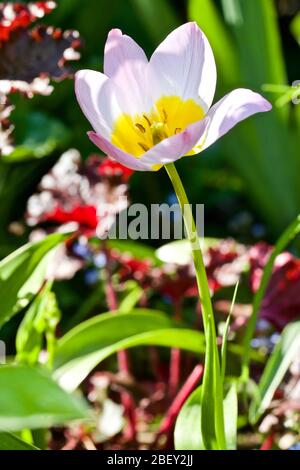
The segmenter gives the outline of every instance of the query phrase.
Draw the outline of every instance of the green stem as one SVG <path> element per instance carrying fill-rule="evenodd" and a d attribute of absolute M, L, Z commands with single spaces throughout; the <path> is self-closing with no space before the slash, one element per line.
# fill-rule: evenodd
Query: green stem
<path fill-rule="evenodd" d="M 191 245 L 199 294 L 201 302 L 206 344 L 205 367 L 203 380 L 202 407 L 202 416 L 201 420 L 202 436 L 206 442 L 204 442 L 206 448 L 215 448 L 226 449 L 224 424 L 223 401 L 223 383 L 221 377 L 219 358 L 216 337 L 216 330 L 212 305 L 208 281 L 203 259 L 199 238 L 197 233 L 196 226 L 188 199 L 180 177 L 173 163 L 165 165 L 166 170 L 173 185 L 183 216 L 187 235 Z"/>

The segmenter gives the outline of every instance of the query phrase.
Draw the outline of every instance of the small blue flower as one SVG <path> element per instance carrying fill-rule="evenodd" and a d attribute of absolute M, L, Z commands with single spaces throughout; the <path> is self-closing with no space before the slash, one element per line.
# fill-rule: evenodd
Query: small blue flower
<path fill-rule="evenodd" d="M 296 450 L 300 451 L 300 442 L 298 442 L 294 444 L 287 450 Z"/>
<path fill-rule="evenodd" d="M 89 246 L 87 244 L 83 244 L 79 242 L 75 242 L 72 247 L 72 250 L 75 255 L 84 259 L 86 259 L 90 257 L 91 253 Z"/>
<path fill-rule="evenodd" d="M 91 268 L 92 269 L 87 269 L 84 274 L 84 278 L 85 282 L 87 285 L 91 285 L 96 284 L 99 280 L 99 274 L 98 270 Z"/>
<path fill-rule="evenodd" d="M 107 262 L 107 258 L 105 254 L 103 253 L 96 253 L 98 254 L 94 255 L 93 260 L 95 266 L 100 269 L 104 267 L 105 266 Z"/>

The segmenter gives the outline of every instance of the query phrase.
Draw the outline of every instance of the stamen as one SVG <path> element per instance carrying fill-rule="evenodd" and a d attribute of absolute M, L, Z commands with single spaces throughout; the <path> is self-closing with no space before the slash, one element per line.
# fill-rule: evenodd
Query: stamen
<path fill-rule="evenodd" d="M 146 114 L 143 114 L 143 117 L 147 122 L 149 126 L 150 128 L 151 126 L 151 122 Z"/>
<path fill-rule="evenodd" d="M 168 116 L 166 111 L 163 107 L 162 112 L 164 123 L 166 123 L 167 122 Z"/>
<path fill-rule="evenodd" d="M 146 131 L 145 127 L 139 123 L 135 123 L 135 125 L 138 129 L 138 130 L 144 134 Z"/>
<path fill-rule="evenodd" d="M 175 134 L 178 134 L 182 132 L 182 128 L 176 128 L 175 130 Z"/>
<path fill-rule="evenodd" d="M 142 143 L 138 142 L 138 144 L 146 153 L 150 148 L 148 146 Z"/>
<path fill-rule="evenodd" d="M 152 125 L 151 128 L 153 144 L 155 145 L 157 144 L 166 138 L 167 138 L 167 134 L 166 134 L 164 126 L 165 126 L 164 123 L 159 122 Z"/>

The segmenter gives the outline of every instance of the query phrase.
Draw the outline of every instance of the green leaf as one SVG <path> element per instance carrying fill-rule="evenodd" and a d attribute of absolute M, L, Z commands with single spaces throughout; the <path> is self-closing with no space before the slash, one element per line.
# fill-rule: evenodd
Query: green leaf
<path fill-rule="evenodd" d="M 180 25 L 180 22 L 176 15 L 176 11 L 167 0 L 130 0 L 136 12 L 142 21 L 150 37 L 157 43 L 161 41 L 167 34 Z M 157 21 L 158 17 L 160 21 Z"/>
<path fill-rule="evenodd" d="M 22 440 L 18 437 L 13 434 L 9 433 L 0 433 L 0 450 L 41 450 L 36 447 Z"/>
<path fill-rule="evenodd" d="M 300 12 L 299 12 L 292 21 L 291 26 L 291 31 L 293 35 L 300 46 Z"/>
<path fill-rule="evenodd" d="M 220 368 L 218 352 L 216 344 L 216 334 L 212 329 L 212 325 L 209 323 L 207 333 L 207 339 L 205 362 L 205 366 L 203 379 L 202 390 L 201 403 L 206 405 L 202 406 L 201 415 L 201 429 L 203 445 L 206 450 L 225 450 L 226 448 L 224 425 L 223 396 L 223 382 Z M 205 370 L 211 372 L 205 374 Z"/>
<path fill-rule="evenodd" d="M 246 382 L 249 376 L 249 365 L 251 346 L 251 342 L 255 329 L 258 315 L 269 281 L 271 277 L 274 263 L 276 258 L 286 247 L 300 232 L 300 214 L 288 227 L 283 233 L 278 240 L 264 269 L 259 288 L 254 297 L 252 314 L 248 321 L 243 341 L 244 347 L 244 352 L 242 366 L 242 379 Z"/>
<path fill-rule="evenodd" d="M 54 362 L 55 370 L 54 376 L 65 389 L 73 391 L 97 365 L 106 358 L 120 350 L 143 345 L 153 345 L 179 348 L 199 354 L 205 352 L 204 337 L 203 333 L 194 330 L 182 328 L 163 313 L 144 309 L 136 309 L 129 313 L 105 313 L 84 322 L 76 327 L 59 340 Z"/>
<path fill-rule="evenodd" d="M 251 405 L 250 412 L 250 422 L 255 423 L 268 407 L 270 404 L 276 390 L 282 381 L 289 368 L 292 361 L 295 357 L 299 349 L 300 339 L 300 321 L 293 323 L 286 326 L 282 333 L 281 338 L 268 361 L 260 380 L 257 395 Z"/>
<path fill-rule="evenodd" d="M 16 339 L 16 349 L 17 353 L 16 360 L 20 363 L 26 363 L 32 365 L 36 364 L 43 345 L 43 341 L 44 335 L 46 339 L 48 359 L 48 364 L 51 364 L 53 353 L 53 349 L 55 342 L 55 331 L 61 317 L 57 304 L 55 294 L 51 290 L 53 282 L 49 280 L 35 298 L 28 309 L 18 329 Z"/>
<path fill-rule="evenodd" d="M 258 88 L 264 83 L 284 84 L 287 80 L 277 16 L 276 9 L 273 1 L 267 0 L 253 0 L 249 2 L 242 0 L 235 0 L 235 10 L 241 19 L 237 24 L 232 24 L 231 26 L 238 43 L 239 57 L 243 76 L 252 79 L 250 85 Z M 229 7 L 229 2 L 223 2 L 228 9 Z"/>
<path fill-rule="evenodd" d="M 131 289 L 126 294 L 126 295 L 119 304 L 119 311 L 124 312 L 129 312 L 133 310 L 142 297 L 143 295 L 144 291 L 134 280 L 133 283 L 133 285 L 131 281 L 128 282 L 127 283 L 127 287 L 129 283 L 130 282 L 131 286 L 130 284 Z"/>
<path fill-rule="evenodd" d="M 201 408 L 202 386 L 200 386 L 196 389 L 195 389 L 186 401 L 181 409 L 176 422 L 174 433 L 175 450 L 203 450 L 205 449 L 202 441 L 199 422 L 201 422 Z"/>
<path fill-rule="evenodd" d="M 237 430 L 238 408 L 237 385 L 235 381 L 231 385 L 229 390 L 224 400 L 224 412 L 225 432 L 226 438 L 227 450 L 236 450 L 237 444 Z"/>
<path fill-rule="evenodd" d="M 48 375 L 45 371 L 39 368 L 35 368 L 21 365 L 8 365 L 0 367 L 0 429 L 7 431 L 17 431 L 26 428 L 32 429 L 37 428 L 45 428 L 64 423 L 71 420 L 88 418 L 88 408 L 84 401 L 74 396 L 68 394 L 57 385 Z"/>
<path fill-rule="evenodd" d="M 205 450 L 206 448 L 201 431 L 199 424 L 202 420 L 201 415 L 201 405 L 203 398 L 202 390 L 203 386 L 200 386 L 190 395 L 181 409 L 176 422 L 174 434 L 175 450 Z M 227 449 L 230 450 L 236 449 L 237 421 L 237 397 L 236 384 L 233 383 L 224 401 L 224 412 L 225 428 Z"/>
<path fill-rule="evenodd" d="M 223 335 L 222 339 L 221 358 L 221 372 L 223 383 L 224 383 L 225 376 L 226 372 L 226 365 L 227 347 L 229 330 L 231 318 L 236 299 L 239 284 L 239 280 L 236 284 L 232 300 L 230 309 L 229 314 L 227 318 Z"/>
<path fill-rule="evenodd" d="M 238 62 L 236 46 L 230 33 L 223 21 L 221 16 L 213 0 L 189 0 L 188 5 L 188 15 L 190 20 L 195 20 L 207 36 L 213 50 L 219 70 L 222 74 L 222 79 L 231 87 L 236 85 L 240 80 L 240 72 Z"/>
<path fill-rule="evenodd" d="M 14 315 L 27 306 L 40 289 L 44 282 L 46 269 L 51 255 L 51 251 L 69 236 L 65 234 L 53 234 L 36 243 L 29 243 L 14 252 L 0 262 L 0 296 L 1 300 L 0 313 L 0 325 L 7 321 Z"/>
<path fill-rule="evenodd" d="M 180 265 L 184 265 L 189 264 L 192 260 L 192 252 L 190 242 L 187 240 L 177 240 L 163 245 L 156 250 L 156 255 L 158 259 L 165 263 L 175 263 Z M 213 238 L 208 238 L 202 239 L 201 237 L 200 241 L 202 248 L 203 252 L 210 247 L 217 246 L 220 240 Z"/>
<path fill-rule="evenodd" d="M 143 243 L 134 242 L 126 240 L 108 240 L 107 245 L 109 248 L 118 250 L 121 254 L 127 254 L 135 258 L 142 260 L 149 260 L 156 264 L 161 264 L 156 254 L 154 249 L 147 245 L 141 244 Z"/>
<path fill-rule="evenodd" d="M 70 134 L 66 127 L 58 120 L 49 117 L 43 113 L 37 112 L 33 112 L 26 115 L 20 127 L 17 123 L 17 128 L 22 130 L 22 134 L 18 140 L 19 144 L 11 154 L 2 157 L 5 162 L 15 162 L 42 158 L 51 154 L 58 148 L 62 149 L 67 145 L 70 135 Z"/>

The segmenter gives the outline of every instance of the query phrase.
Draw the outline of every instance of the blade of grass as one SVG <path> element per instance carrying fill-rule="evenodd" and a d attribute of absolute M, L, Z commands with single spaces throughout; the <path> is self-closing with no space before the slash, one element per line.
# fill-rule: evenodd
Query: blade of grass
<path fill-rule="evenodd" d="M 239 281 L 238 280 L 235 287 L 233 296 L 230 309 L 229 314 L 227 318 L 224 331 L 222 340 L 221 357 L 221 374 L 223 382 L 224 383 L 225 376 L 226 370 L 226 364 L 227 346 L 229 330 L 232 314 L 235 303 L 239 285 Z"/>
<path fill-rule="evenodd" d="M 241 380 L 247 382 L 249 377 L 249 364 L 251 345 L 251 340 L 255 331 L 255 329 L 259 311 L 271 276 L 274 263 L 276 258 L 297 235 L 300 231 L 300 214 L 286 229 L 278 240 L 264 269 L 260 285 L 254 297 L 252 314 L 248 321 L 243 343 L 244 347 L 244 354 L 242 364 Z"/>

